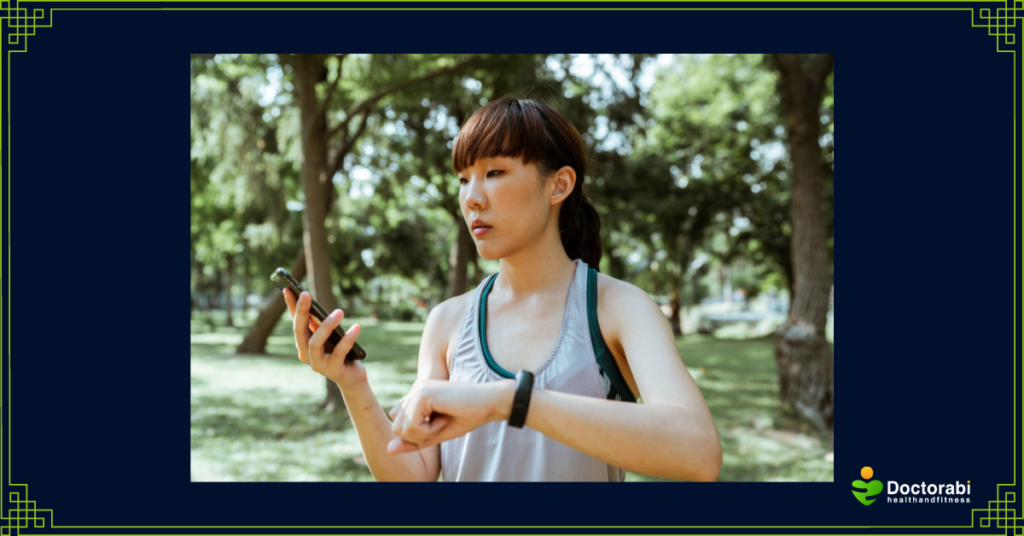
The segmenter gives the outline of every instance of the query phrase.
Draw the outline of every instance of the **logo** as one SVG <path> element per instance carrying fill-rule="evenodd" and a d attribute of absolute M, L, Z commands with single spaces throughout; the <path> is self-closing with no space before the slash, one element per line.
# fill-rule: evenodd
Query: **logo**
<path fill-rule="evenodd" d="M 884 484 L 879 480 L 871 480 L 874 475 L 873 468 L 864 466 L 859 473 L 864 480 L 855 480 L 852 484 L 853 488 L 852 492 L 856 499 L 865 506 L 873 504 L 877 500 L 876 496 L 886 491 L 886 503 L 907 504 L 941 503 L 946 504 L 966 504 L 971 503 L 970 479 L 966 481 L 966 485 L 956 481 L 952 483 L 929 483 L 925 481 L 918 483 L 902 483 L 890 480 Z"/>
<path fill-rule="evenodd" d="M 860 474 L 864 480 L 855 480 L 852 484 L 853 487 L 864 491 L 852 491 L 853 495 L 864 505 L 869 505 L 877 500 L 873 498 L 869 499 L 869 497 L 873 497 L 883 491 L 884 487 L 883 483 L 878 480 L 870 480 L 873 475 L 873 469 L 870 467 L 863 467 Z M 868 482 L 863 481 L 868 479 Z"/>

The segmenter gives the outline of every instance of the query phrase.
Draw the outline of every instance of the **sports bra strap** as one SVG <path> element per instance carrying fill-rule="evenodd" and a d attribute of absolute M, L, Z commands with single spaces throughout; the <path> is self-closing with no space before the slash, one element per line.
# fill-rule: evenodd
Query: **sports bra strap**
<path fill-rule="evenodd" d="M 609 381 L 611 388 L 608 394 L 608 399 L 617 399 L 628 402 L 636 402 L 636 399 L 624 378 L 611 352 L 608 348 L 600 332 L 597 314 L 597 271 L 592 267 L 588 267 L 587 288 L 587 312 L 592 344 L 594 348 L 595 356 L 602 373 Z"/>

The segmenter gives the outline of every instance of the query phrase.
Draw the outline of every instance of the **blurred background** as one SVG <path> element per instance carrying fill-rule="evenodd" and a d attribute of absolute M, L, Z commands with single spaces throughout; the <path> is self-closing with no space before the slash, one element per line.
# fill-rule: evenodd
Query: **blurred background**
<path fill-rule="evenodd" d="M 707 399 L 723 442 L 722 481 L 833 481 L 833 167 L 834 109 L 832 55 L 338 55 L 192 55 L 191 60 L 191 477 L 193 481 L 373 481 L 336 386 L 297 360 L 287 308 L 269 276 L 279 265 L 298 277 L 326 309 L 343 308 L 346 327 L 360 322 L 371 385 L 386 411 L 407 393 L 414 378 L 423 323 L 432 306 L 474 288 L 498 263 L 479 258 L 460 215 L 457 177 L 451 168 L 451 147 L 463 121 L 489 100 L 509 95 L 542 99 L 564 112 L 584 136 L 590 157 L 585 192 L 601 214 L 604 251 L 600 271 L 645 289 L 662 308 L 676 335 L 680 355 Z M 630 473 L 628 481 L 660 480 Z"/>

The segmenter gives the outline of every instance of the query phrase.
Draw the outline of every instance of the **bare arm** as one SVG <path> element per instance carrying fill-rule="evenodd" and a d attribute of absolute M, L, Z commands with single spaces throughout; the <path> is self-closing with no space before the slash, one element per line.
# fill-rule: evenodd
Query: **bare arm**
<path fill-rule="evenodd" d="M 603 290 L 601 310 L 615 312 L 602 318 L 602 331 L 609 345 L 621 345 L 644 403 L 632 404 L 546 390 L 533 390 L 526 425 L 568 446 L 624 469 L 653 476 L 698 481 L 711 481 L 717 478 L 721 465 L 721 444 L 709 410 L 699 390 L 680 359 L 670 327 L 663 314 L 647 294 L 631 285 L 617 282 Z M 449 384 L 445 382 L 418 382 L 413 391 L 420 398 L 414 405 L 425 415 L 435 412 L 452 415 L 454 419 L 477 421 L 477 425 L 509 418 L 514 392 L 514 381 L 509 380 L 481 385 Z M 406 440 L 400 451 L 427 446 L 464 434 L 463 427 L 441 430 L 430 438 L 415 430 L 398 430 Z M 422 417 L 410 412 L 409 422 L 422 421 Z"/>
<path fill-rule="evenodd" d="M 308 314 L 310 299 L 305 292 L 298 302 L 289 290 L 284 290 L 284 296 L 293 317 L 293 323 L 300 360 L 311 365 L 315 371 L 329 378 L 339 386 L 353 423 L 366 461 L 375 479 L 379 481 L 437 481 L 439 469 L 439 449 L 435 447 L 418 452 L 395 455 L 387 453 L 387 443 L 396 437 L 392 433 L 392 424 L 370 387 L 364 366 L 358 361 L 345 361 L 345 357 L 355 341 L 359 331 L 355 325 L 329 355 L 323 354 L 323 344 L 330 332 L 343 318 L 342 314 L 330 317 L 310 336 L 305 326 L 314 327 Z M 424 357 L 424 346 L 421 344 L 420 359 Z M 427 327 L 432 324 L 428 318 Z"/>

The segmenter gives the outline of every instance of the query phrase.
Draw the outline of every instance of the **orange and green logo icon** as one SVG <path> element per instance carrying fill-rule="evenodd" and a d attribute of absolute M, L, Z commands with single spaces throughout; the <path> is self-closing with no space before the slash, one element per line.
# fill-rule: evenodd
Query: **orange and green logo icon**
<path fill-rule="evenodd" d="M 863 467 L 860 474 L 864 480 L 856 480 L 852 483 L 853 487 L 864 491 L 852 491 L 853 495 L 864 505 L 869 505 L 877 500 L 868 498 L 880 494 L 884 487 L 882 482 L 878 480 L 870 480 L 873 475 L 873 469 L 870 467 Z M 868 479 L 868 482 L 863 481 Z"/>

